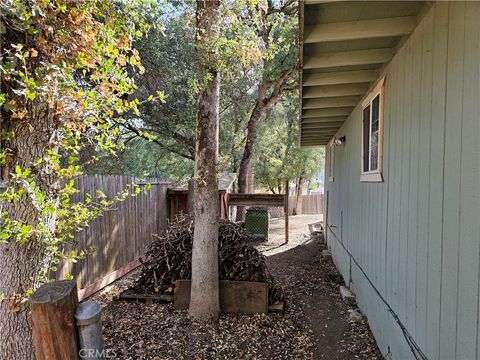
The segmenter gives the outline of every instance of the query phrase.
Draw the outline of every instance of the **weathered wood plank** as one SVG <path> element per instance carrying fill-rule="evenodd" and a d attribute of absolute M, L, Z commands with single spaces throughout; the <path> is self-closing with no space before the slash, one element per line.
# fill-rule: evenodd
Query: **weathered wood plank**
<path fill-rule="evenodd" d="M 109 285 L 118 279 L 122 277 L 136 268 L 141 264 L 139 260 L 135 260 L 131 262 L 110 273 L 106 276 L 96 281 L 82 289 L 78 291 L 78 296 L 80 302 L 86 299 L 98 291 Z"/>
<path fill-rule="evenodd" d="M 90 293 L 93 289 L 97 290 L 99 284 L 105 284 L 102 279 L 119 270 L 142 255 L 146 247 L 151 241 L 151 234 L 163 232 L 166 228 L 167 210 L 167 201 L 166 194 L 169 183 L 157 178 L 150 178 L 144 179 L 125 176 L 95 176 L 82 176 L 77 178 L 75 186 L 80 192 L 74 196 L 74 201 L 83 201 L 87 193 L 95 195 L 97 190 L 103 191 L 110 199 L 124 189 L 131 182 L 154 183 L 151 190 L 134 197 L 129 197 L 123 202 L 116 204 L 116 210 L 106 212 L 103 216 L 92 221 L 90 225 L 75 236 L 79 249 L 96 248 L 95 252 L 74 264 L 69 261 L 59 266 L 60 270 L 56 275 L 56 279 L 64 279 L 67 273 L 71 272 L 77 281 L 79 289 L 83 289 L 93 284 L 93 286 L 81 293 Z"/>
<path fill-rule="evenodd" d="M 173 295 L 163 294 L 140 294 L 135 292 L 131 290 L 125 290 L 118 295 L 118 299 L 121 300 L 140 300 L 148 302 L 156 301 L 163 302 L 172 302 L 174 301 L 174 297 Z"/>
<path fill-rule="evenodd" d="M 263 205 L 272 206 L 283 206 L 284 202 L 284 194 L 242 194 L 230 193 L 229 196 L 229 204 L 233 206 Z"/>
<path fill-rule="evenodd" d="M 264 283 L 240 281 L 223 281 L 220 281 L 220 303 L 221 311 L 225 313 L 241 313 L 245 314 L 268 313 L 268 284 Z M 190 301 L 190 294 L 191 280 L 177 280 L 176 283 L 174 297 L 174 306 L 176 310 L 184 310 L 188 309 Z"/>

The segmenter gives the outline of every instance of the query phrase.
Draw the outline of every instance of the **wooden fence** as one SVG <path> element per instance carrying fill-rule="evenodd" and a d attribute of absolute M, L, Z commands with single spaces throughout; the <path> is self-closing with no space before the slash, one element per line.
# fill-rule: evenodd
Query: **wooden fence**
<path fill-rule="evenodd" d="M 316 194 L 312 195 L 302 195 L 302 210 L 301 214 L 323 214 L 324 198 L 323 194 Z M 269 208 L 270 218 L 279 218 L 284 216 L 284 209 L 280 207 L 274 207 Z M 293 210 L 296 204 L 296 196 L 289 196 L 289 215 L 293 215 Z"/>
<path fill-rule="evenodd" d="M 140 194 L 116 205 L 116 209 L 108 212 L 93 221 L 90 226 L 78 233 L 75 238 L 79 249 L 87 249 L 92 247 L 96 250 L 84 259 L 77 262 L 67 261 L 59 269 L 56 275 L 57 279 L 63 279 L 67 273 L 72 274 L 77 282 L 79 289 L 91 288 L 83 293 L 80 293 L 80 297 L 84 297 L 104 286 L 119 276 L 135 267 L 138 263 L 138 258 L 143 254 L 146 247 L 152 240 L 152 234 L 160 233 L 165 230 L 167 223 L 167 188 L 170 183 L 156 178 L 138 178 L 126 176 L 83 176 L 76 179 L 76 187 L 80 192 L 75 196 L 74 201 L 82 201 L 88 193 L 93 195 L 100 189 L 109 199 L 121 192 L 131 183 L 143 184 L 148 183 L 152 184 L 151 190 L 143 190 Z"/>

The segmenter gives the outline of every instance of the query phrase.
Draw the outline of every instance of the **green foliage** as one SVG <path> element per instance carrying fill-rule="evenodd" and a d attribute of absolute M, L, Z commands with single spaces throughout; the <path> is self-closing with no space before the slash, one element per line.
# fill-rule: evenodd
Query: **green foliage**
<path fill-rule="evenodd" d="M 256 155 L 255 179 L 257 186 L 276 192 L 278 188 L 282 186 L 284 179 L 292 181 L 302 177 L 306 180 L 310 180 L 323 166 L 324 158 L 324 148 L 300 148 L 298 143 L 299 133 L 297 109 L 298 97 L 290 94 L 288 96 L 284 96 L 278 105 L 269 113 L 265 127 L 262 127 L 259 139 L 259 144 Z"/>
<path fill-rule="evenodd" d="M 170 164 L 161 174 L 170 178 L 184 179 L 193 166 L 197 92 L 203 81 L 198 79 L 195 34 L 195 2 L 179 2 L 161 6 L 163 14 L 161 21 L 165 28 L 164 33 L 153 28 L 135 46 L 142 58 L 145 69 L 144 74 L 136 74 L 136 82 L 140 85 L 134 96 L 144 97 L 156 89 L 160 89 L 167 95 L 164 103 L 147 103 L 139 105 L 140 117 L 135 116 L 120 125 L 125 129 L 121 132 L 127 148 L 119 156 L 114 168 L 105 162 L 90 171 L 103 173 L 113 171 L 117 173 L 124 171 L 131 175 L 159 174 L 162 162 Z M 220 116 L 220 171 L 237 172 L 245 143 L 246 125 L 256 101 L 258 83 L 271 82 L 272 87 L 281 75 L 295 67 L 297 59 L 297 28 L 296 3 L 290 0 L 274 2 L 264 0 L 242 1 L 227 0 L 221 3 L 221 35 L 211 45 L 216 59 L 210 66 L 219 68 L 222 73 Z M 156 137 L 148 143 L 134 142 L 132 138 L 146 138 L 143 134 L 152 134 Z M 292 81 L 285 81 L 284 88 L 295 87 L 295 75 L 290 75 Z M 142 165 L 135 165 L 134 158 L 144 158 Z"/>
<path fill-rule="evenodd" d="M 139 192 L 139 188 L 131 187 L 109 200 L 100 194 L 90 195 L 84 203 L 73 203 L 71 199 L 75 191 L 73 177 L 82 174 L 79 155 L 87 145 L 114 155 L 118 147 L 116 141 L 120 132 L 115 125 L 124 121 L 127 114 L 139 114 L 138 107 L 147 102 L 162 102 L 164 97 L 162 92 L 141 100 L 127 96 L 137 90 L 132 75 L 144 73 L 138 52 L 133 46 L 134 41 L 141 38 L 143 33 L 149 31 L 156 4 L 146 0 L 138 0 L 119 3 L 97 0 L 51 0 L 29 1 L 8 1 L 0 3 L 0 35 L 4 39 L 0 60 L 0 74 L 2 85 L 0 96 L 0 110 L 2 114 L 0 161 L 2 173 L 6 174 L 6 188 L 0 195 L 0 242 L 15 242 L 21 244 L 31 241 L 41 242 L 44 252 L 44 267 L 40 270 L 40 282 L 47 281 L 49 273 L 62 258 L 84 257 L 85 252 L 64 254 L 62 251 L 75 232 L 81 229 L 115 203 Z M 17 130 L 27 128 L 33 134 L 43 131 L 46 122 L 50 128 L 52 138 L 44 144 L 35 161 L 26 163 L 17 158 L 10 145 L 19 136 Z M 34 219 L 25 219 L 14 212 L 17 201 L 34 210 Z M 48 119 L 43 119 L 36 113 L 37 109 L 48 109 Z"/>
<path fill-rule="evenodd" d="M 148 176 L 158 177 L 169 180 L 172 180 L 184 183 L 190 178 L 193 172 L 193 161 L 184 157 L 175 154 L 160 147 L 154 142 L 150 142 L 142 138 L 134 138 L 122 147 L 122 150 L 117 152 L 115 156 L 108 156 L 102 157 L 90 167 L 84 167 L 87 174 L 106 174 L 113 175 Z"/>

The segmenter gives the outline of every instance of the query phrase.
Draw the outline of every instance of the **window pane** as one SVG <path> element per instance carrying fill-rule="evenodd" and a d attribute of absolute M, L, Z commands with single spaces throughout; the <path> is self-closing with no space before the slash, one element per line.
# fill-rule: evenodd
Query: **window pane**
<path fill-rule="evenodd" d="M 370 105 L 363 110 L 363 170 L 364 172 L 369 171 L 369 161 L 370 153 L 369 149 L 370 129 Z"/>
<path fill-rule="evenodd" d="M 372 117 L 371 130 L 370 153 L 370 170 L 378 170 L 378 155 L 379 135 L 379 107 L 380 97 L 378 94 L 372 102 Z"/>

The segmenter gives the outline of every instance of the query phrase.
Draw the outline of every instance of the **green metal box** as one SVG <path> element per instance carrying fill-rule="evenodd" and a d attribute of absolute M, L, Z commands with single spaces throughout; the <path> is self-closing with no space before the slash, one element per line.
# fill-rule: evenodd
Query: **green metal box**
<path fill-rule="evenodd" d="M 269 221 L 269 214 L 267 208 L 257 207 L 252 207 L 247 209 L 245 219 L 245 227 L 247 231 L 254 236 L 268 241 Z"/>

